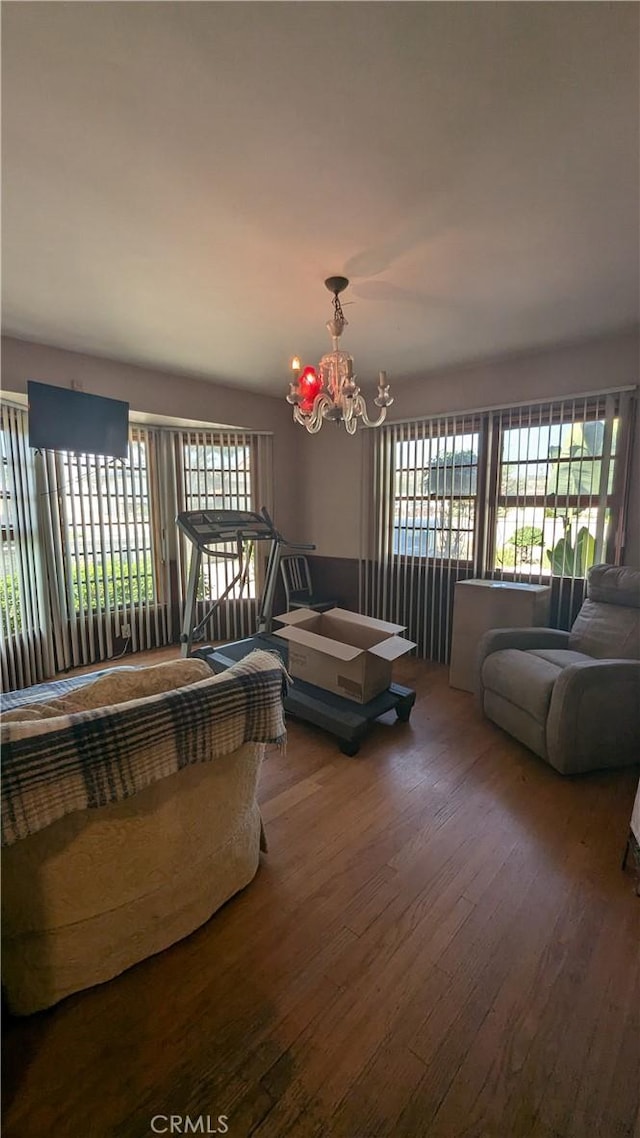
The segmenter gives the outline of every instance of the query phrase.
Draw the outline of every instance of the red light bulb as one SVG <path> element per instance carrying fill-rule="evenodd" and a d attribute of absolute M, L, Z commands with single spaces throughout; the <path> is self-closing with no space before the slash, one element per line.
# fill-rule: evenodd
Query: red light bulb
<path fill-rule="evenodd" d="M 302 398 L 299 404 L 301 411 L 306 412 L 311 412 L 315 399 L 322 387 L 322 381 L 312 366 L 306 366 L 299 377 L 298 384 Z"/>

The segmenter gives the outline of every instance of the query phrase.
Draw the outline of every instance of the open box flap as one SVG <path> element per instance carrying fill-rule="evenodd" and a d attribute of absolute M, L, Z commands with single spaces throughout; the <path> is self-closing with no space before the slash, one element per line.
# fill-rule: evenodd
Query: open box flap
<path fill-rule="evenodd" d="M 369 648 L 369 653 L 388 661 L 392 661 L 398 658 L 416 646 L 416 644 L 398 636 L 393 636 Z"/>
<path fill-rule="evenodd" d="M 402 632 L 406 626 L 384 621 L 347 610 L 336 607 L 328 611 L 327 615 L 332 617 L 338 618 L 343 621 L 357 624 L 375 631 L 385 632 L 393 635 Z"/>
<path fill-rule="evenodd" d="M 363 649 L 321 636 L 307 630 L 295 627 L 286 627 L 279 629 L 274 629 L 274 634 L 288 640 L 293 644 L 299 644 L 316 650 L 324 654 L 343 661 L 352 661 L 363 654 Z"/>
<path fill-rule="evenodd" d="M 274 617 L 275 620 L 291 626 L 306 622 L 313 618 L 318 618 L 318 612 L 307 608 L 298 608 Z M 280 633 L 284 630 L 274 630 Z"/>
<path fill-rule="evenodd" d="M 322 616 L 337 619 L 344 623 L 352 624 L 375 631 L 392 635 L 402 632 L 405 626 L 376 619 L 336 607 L 335 607 L 322 614 L 307 608 L 295 609 L 277 616 L 274 619 L 287 625 L 299 625 L 311 621 L 318 622 Z"/>

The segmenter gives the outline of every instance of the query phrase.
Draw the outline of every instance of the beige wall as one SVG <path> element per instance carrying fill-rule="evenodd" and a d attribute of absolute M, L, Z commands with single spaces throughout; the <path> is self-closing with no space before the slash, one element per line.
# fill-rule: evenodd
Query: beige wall
<path fill-rule="evenodd" d="M 274 519 L 282 532 L 293 540 L 301 540 L 298 533 L 302 496 L 299 469 L 301 441 L 299 429 L 292 424 L 290 407 L 283 400 L 215 385 L 202 380 L 143 368 L 10 338 L 2 337 L 2 391 L 26 394 L 26 383 L 28 379 L 68 386 L 74 380 L 80 381 L 85 392 L 128 401 L 133 412 L 193 420 L 273 433 L 275 474 Z"/>
<path fill-rule="evenodd" d="M 67 385 L 71 379 L 80 379 L 88 392 L 129 400 L 133 410 L 270 431 L 274 434 L 275 472 L 275 519 L 280 529 L 291 539 L 315 542 L 320 556 L 358 557 L 362 547 L 361 519 L 363 498 L 371 489 L 363 484 L 363 453 L 366 431 L 350 438 L 340 426 L 328 423 L 313 437 L 292 424 L 290 409 L 284 399 L 251 394 L 193 379 L 135 367 L 7 338 L 3 340 L 3 390 L 25 393 L 27 378 Z M 559 397 L 638 383 L 640 341 L 637 330 L 562 347 L 433 373 L 419 380 L 397 385 L 390 421 L 438 413 L 511 404 L 535 399 Z M 625 563 L 640 566 L 640 415 L 637 422 L 634 468 L 632 474 L 632 504 Z M 373 397 L 374 384 L 362 384 L 366 394 Z"/>
<path fill-rule="evenodd" d="M 396 399 L 389 417 L 389 422 L 426 415 L 508 405 L 529 400 L 576 395 L 585 392 L 638 384 L 640 338 L 637 330 L 583 342 L 579 344 L 432 373 L 421 379 L 392 387 Z M 362 480 L 362 449 L 365 440 L 357 435 L 351 439 L 328 423 L 317 436 L 308 440 L 304 453 L 308 464 L 305 485 L 304 514 L 308 539 L 317 542 L 318 553 L 328 556 L 358 557 L 360 550 L 361 533 L 360 524 L 362 494 L 369 493 Z M 633 475 L 633 498 L 625 561 L 640 566 L 640 443 L 637 439 Z M 374 393 L 363 383 L 363 392 L 371 397 Z"/>

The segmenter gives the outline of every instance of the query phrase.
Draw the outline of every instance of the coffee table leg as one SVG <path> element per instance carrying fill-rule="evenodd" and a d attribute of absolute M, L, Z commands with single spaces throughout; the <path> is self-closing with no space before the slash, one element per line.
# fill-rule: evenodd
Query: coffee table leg
<path fill-rule="evenodd" d="M 414 705 L 416 697 L 416 692 L 411 692 L 410 694 L 400 699 L 396 708 L 396 715 L 398 720 L 402 722 L 409 722 L 411 711 Z"/>
<path fill-rule="evenodd" d="M 354 756 L 359 752 L 360 746 L 359 740 L 357 741 L 339 740 L 340 752 L 350 757 Z"/>

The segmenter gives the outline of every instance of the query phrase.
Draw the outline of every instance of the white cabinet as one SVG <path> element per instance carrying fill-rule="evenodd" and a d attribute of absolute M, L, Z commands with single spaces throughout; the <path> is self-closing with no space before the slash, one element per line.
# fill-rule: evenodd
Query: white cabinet
<path fill-rule="evenodd" d="M 515 627 L 548 626 L 549 622 L 551 590 L 550 586 L 481 580 L 469 580 L 456 583 L 454 602 L 453 630 L 450 666 L 450 686 L 472 692 L 475 684 L 475 660 L 478 643 L 483 633 L 492 628 Z"/>

